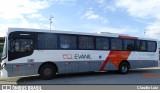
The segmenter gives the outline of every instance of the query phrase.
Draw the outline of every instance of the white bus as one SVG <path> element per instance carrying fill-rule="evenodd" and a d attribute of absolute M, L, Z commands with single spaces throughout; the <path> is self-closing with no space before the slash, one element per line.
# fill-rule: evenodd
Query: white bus
<path fill-rule="evenodd" d="M 157 40 L 141 38 L 118 34 L 106 33 L 86 33 L 76 32 L 62 31 L 52 30 L 54 31 L 38 29 L 9 28 L 5 38 L 5 41 L 1 61 L 1 68 L 0 66 L 1 77 L 5 78 L 6 77 L 22 76 L 35 75 L 40 75 L 44 79 L 53 79 L 56 74 L 69 73 L 86 72 L 95 71 L 99 71 L 118 70 L 120 73 L 125 74 L 131 69 L 139 68 L 154 67 L 158 66 L 159 51 L 158 47 Z"/>

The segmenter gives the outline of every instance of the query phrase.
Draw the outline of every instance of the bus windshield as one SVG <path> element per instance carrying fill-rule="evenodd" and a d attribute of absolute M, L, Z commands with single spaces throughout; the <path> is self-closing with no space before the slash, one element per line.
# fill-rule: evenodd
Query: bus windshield
<path fill-rule="evenodd" d="M 1 59 L 6 57 L 6 48 L 5 39 L 4 38 L 0 38 L 0 57 Z"/>

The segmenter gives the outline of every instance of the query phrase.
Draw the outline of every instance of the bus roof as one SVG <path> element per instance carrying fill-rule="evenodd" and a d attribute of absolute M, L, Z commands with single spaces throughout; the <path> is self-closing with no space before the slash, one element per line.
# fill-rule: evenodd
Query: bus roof
<path fill-rule="evenodd" d="M 100 32 L 92 33 L 82 32 L 68 31 L 56 30 L 52 30 L 38 29 L 23 28 L 8 28 L 8 32 L 6 33 L 10 33 L 16 31 L 20 31 L 35 32 L 40 32 L 53 33 L 57 33 L 72 34 L 87 35 L 97 36 L 112 37 L 126 38 L 131 39 L 138 39 L 147 40 L 151 40 L 158 41 L 156 39 L 144 38 L 130 36 L 126 34 L 111 33 L 109 32 Z"/>

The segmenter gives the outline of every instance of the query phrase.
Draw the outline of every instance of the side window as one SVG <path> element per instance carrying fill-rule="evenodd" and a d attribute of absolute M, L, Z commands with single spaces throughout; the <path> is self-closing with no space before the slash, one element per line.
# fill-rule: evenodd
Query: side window
<path fill-rule="evenodd" d="M 14 39 L 12 43 L 11 41 L 10 47 L 11 45 L 10 52 L 28 52 L 33 51 L 33 43 L 32 39 L 15 39 L 15 41 Z"/>
<path fill-rule="evenodd" d="M 60 35 L 60 48 L 63 49 L 76 49 L 76 36 L 62 35 Z"/>
<path fill-rule="evenodd" d="M 140 51 L 141 50 L 140 45 L 140 41 L 136 41 L 136 51 Z"/>
<path fill-rule="evenodd" d="M 3 49 L 4 43 L 0 41 L 0 53 L 2 53 Z"/>
<path fill-rule="evenodd" d="M 110 39 L 106 38 L 97 37 L 96 40 L 96 49 L 101 49 L 108 50 L 109 48 L 109 40 Z"/>
<path fill-rule="evenodd" d="M 134 44 L 134 40 L 124 40 L 124 50 L 134 50 L 135 45 Z"/>
<path fill-rule="evenodd" d="M 39 34 L 38 37 L 38 49 L 53 49 L 57 48 L 57 36 L 53 34 Z"/>
<path fill-rule="evenodd" d="M 146 42 L 145 41 L 141 41 L 141 49 L 142 51 L 146 51 L 147 50 L 146 46 Z"/>
<path fill-rule="evenodd" d="M 156 46 L 156 42 L 150 41 L 148 41 L 147 44 L 147 51 L 151 52 L 155 52 L 157 47 Z"/>
<path fill-rule="evenodd" d="M 57 47 L 57 35 L 53 34 L 47 34 L 47 42 L 46 46 L 47 44 L 47 49 L 56 49 Z"/>
<path fill-rule="evenodd" d="M 45 49 L 47 45 L 46 44 L 46 39 L 47 39 L 45 34 L 39 34 L 38 37 L 38 49 Z"/>
<path fill-rule="evenodd" d="M 146 41 L 136 41 L 136 50 L 139 51 L 146 51 L 147 50 L 146 45 Z"/>
<path fill-rule="evenodd" d="M 79 38 L 79 49 L 94 49 L 94 46 L 93 37 L 81 36 Z"/>
<path fill-rule="evenodd" d="M 122 50 L 122 40 L 117 38 L 112 38 L 111 41 L 111 50 Z"/>

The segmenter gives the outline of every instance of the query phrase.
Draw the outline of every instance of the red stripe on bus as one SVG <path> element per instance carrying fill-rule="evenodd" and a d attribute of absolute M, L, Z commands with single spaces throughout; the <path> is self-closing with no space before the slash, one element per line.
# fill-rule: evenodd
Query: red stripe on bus
<path fill-rule="evenodd" d="M 130 56 L 131 51 L 110 51 L 109 55 L 108 56 L 104 62 L 103 63 L 100 69 L 100 71 L 103 71 L 105 68 L 108 62 L 112 63 L 114 66 L 118 68 L 120 63 L 124 60 L 128 60 L 129 54 Z"/>
<path fill-rule="evenodd" d="M 100 71 L 103 71 L 109 59 L 109 57 L 112 53 L 112 51 L 110 51 L 109 55 L 103 63 L 100 69 Z"/>
<path fill-rule="evenodd" d="M 120 34 L 119 38 L 130 39 L 136 39 L 137 41 L 138 37 L 126 36 L 121 36 Z"/>

